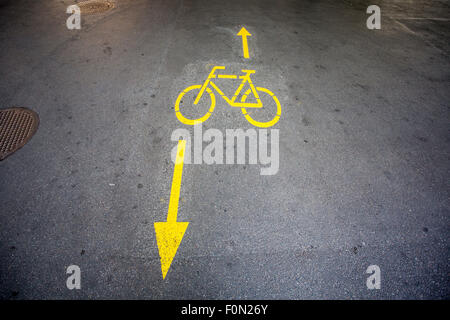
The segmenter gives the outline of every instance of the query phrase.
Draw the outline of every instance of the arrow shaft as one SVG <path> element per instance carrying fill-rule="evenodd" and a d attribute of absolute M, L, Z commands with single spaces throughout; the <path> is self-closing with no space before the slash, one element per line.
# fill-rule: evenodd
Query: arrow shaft
<path fill-rule="evenodd" d="M 180 189 L 181 185 L 183 167 L 184 163 L 184 157 L 186 144 L 186 140 L 179 140 L 177 148 L 177 152 L 172 183 L 170 198 L 167 218 L 167 222 L 177 222 L 177 214 L 179 202 Z"/>
<path fill-rule="evenodd" d="M 248 49 L 247 36 L 245 35 L 242 36 L 243 53 L 244 58 L 248 59 L 249 57 Z"/>

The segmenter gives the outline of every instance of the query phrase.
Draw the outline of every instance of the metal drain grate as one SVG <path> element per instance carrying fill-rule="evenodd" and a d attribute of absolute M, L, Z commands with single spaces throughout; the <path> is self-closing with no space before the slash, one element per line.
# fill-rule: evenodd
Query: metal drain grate
<path fill-rule="evenodd" d="M 78 7 L 80 8 L 81 14 L 88 14 L 101 13 L 109 10 L 113 8 L 114 6 L 113 2 L 107 1 L 95 0 L 91 0 L 89 1 L 85 1 L 77 3 Z"/>
<path fill-rule="evenodd" d="M 0 110 L 0 160 L 2 160 L 22 147 L 28 142 L 37 130 L 39 123 L 39 117 L 34 111 L 23 108 L 11 108 Z"/>

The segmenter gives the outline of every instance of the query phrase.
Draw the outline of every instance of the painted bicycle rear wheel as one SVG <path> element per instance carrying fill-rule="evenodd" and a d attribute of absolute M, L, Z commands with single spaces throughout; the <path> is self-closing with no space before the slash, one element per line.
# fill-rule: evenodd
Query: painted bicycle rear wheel
<path fill-rule="evenodd" d="M 193 102 L 198 93 L 203 85 L 194 85 L 189 87 L 188 87 L 179 94 L 177 99 L 175 103 L 175 112 L 178 120 L 184 124 L 189 125 L 194 125 L 206 121 L 211 115 L 214 110 L 216 102 L 214 93 L 212 91 L 208 86 L 205 91 L 209 94 L 203 94 L 199 102 L 200 103 L 206 104 L 208 110 L 207 110 L 206 114 L 201 113 L 198 118 L 194 115 L 186 116 L 187 108 L 194 109 L 192 113 L 196 113 L 196 111 L 200 111 L 200 107 L 196 109 L 198 105 L 194 105 Z M 208 95 L 209 97 L 210 101 L 209 108 L 205 99 L 208 99 Z M 181 109 L 185 109 L 185 112 L 182 113 Z M 189 95 L 191 99 L 188 98 Z"/>

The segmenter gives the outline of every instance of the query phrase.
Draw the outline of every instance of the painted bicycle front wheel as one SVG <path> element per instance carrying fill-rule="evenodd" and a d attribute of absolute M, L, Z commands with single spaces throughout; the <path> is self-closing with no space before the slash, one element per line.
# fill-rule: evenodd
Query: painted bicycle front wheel
<path fill-rule="evenodd" d="M 281 106 L 279 101 L 277 97 L 269 90 L 265 88 L 261 87 L 255 87 L 261 99 L 261 101 L 265 100 L 267 103 L 273 100 L 275 103 L 271 110 L 272 113 L 265 117 L 270 120 L 254 119 L 257 117 L 257 113 L 261 113 L 261 109 L 267 109 L 270 107 L 266 105 L 261 108 L 246 108 L 242 107 L 241 110 L 245 117 L 248 122 L 257 127 L 266 128 L 270 127 L 277 123 L 281 115 Z M 241 102 L 245 102 L 248 96 L 251 92 L 251 89 L 248 89 L 242 97 Z M 248 112 L 252 109 L 252 115 Z"/>

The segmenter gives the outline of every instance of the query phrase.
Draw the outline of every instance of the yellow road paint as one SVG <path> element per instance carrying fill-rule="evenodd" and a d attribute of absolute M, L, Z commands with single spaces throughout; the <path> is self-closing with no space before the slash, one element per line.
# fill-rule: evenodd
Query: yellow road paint
<path fill-rule="evenodd" d="M 188 226 L 189 222 L 177 222 L 177 216 L 179 201 L 180 191 L 184 161 L 184 157 L 186 145 L 186 140 L 180 140 L 178 143 L 176 160 L 175 164 L 169 203 L 168 213 L 166 222 L 155 222 L 154 225 L 161 264 L 161 269 L 163 278 L 164 280 L 170 268 L 171 264 Z"/>
<path fill-rule="evenodd" d="M 277 123 L 281 115 L 281 108 L 280 103 L 276 96 L 269 90 L 261 87 L 256 88 L 251 79 L 251 74 L 255 74 L 256 70 L 249 70 L 245 69 L 241 70 L 244 74 L 239 76 L 226 74 L 218 75 L 214 73 L 218 70 L 224 70 L 226 66 L 214 66 L 204 83 L 201 85 L 197 85 L 189 86 L 180 93 L 175 103 L 175 112 L 178 119 L 181 123 L 188 125 L 192 125 L 206 121 L 211 115 L 215 107 L 216 101 L 214 93 L 211 88 L 215 90 L 228 104 L 231 107 L 237 107 L 241 108 L 246 120 L 254 126 L 266 128 L 272 126 Z M 205 91 L 209 94 L 211 102 L 209 109 L 206 114 L 196 119 L 189 119 L 184 116 L 183 115 L 180 110 L 184 95 L 190 91 L 200 89 L 194 101 L 194 106 L 198 104 Z M 262 102 L 259 96 L 258 91 L 266 93 L 270 95 L 274 101 L 277 107 L 277 112 L 273 119 L 267 122 L 261 122 L 253 120 L 247 113 L 245 108 L 263 108 Z M 223 79 L 242 80 L 238 87 L 231 98 L 227 97 L 224 93 L 212 79 Z M 240 95 L 245 85 L 246 83 L 250 87 L 242 97 L 240 101 L 236 101 Z M 250 93 L 254 96 L 256 102 L 245 102 Z"/>
<path fill-rule="evenodd" d="M 176 160 L 175 164 L 173 177 L 171 190 L 170 197 L 167 219 L 168 222 L 176 222 L 177 218 L 177 214 L 179 201 L 180 192 L 182 176 L 182 172 L 184 163 L 184 156 L 186 144 L 186 140 L 180 140 L 178 143 Z"/>
<path fill-rule="evenodd" d="M 243 26 L 240 31 L 237 34 L 237 35 L 242 37 L 243 54 L 244 58 L 248 59 L 249 58 L 248 45 L 247 40 L 247 36 L 251 36 L 251 35 Z"/>
<path fill-rule="evenodd" d="M 218 78 L 229 79 L 237 79 L 237 75 L 218 75 Z"/>
<path fill-rule="evenodd" d="M 212 91 L 208 86 L 205 90 L 209 93 L 211 100 L 211 104 L 209 109 L 207 113 L 202 117 L 198 119 L 189 119 L 183 116 L 180 111 L 180 104 L 184 95 L 188 92 L 192 90 L 198 89 L 202 87 L 201 85 L 194 85 L 187 88 L 179 94 L 175 104 L 175 109 L 176 115 L 179 121 L 184 124 L 188 125 L 192 125 L 206 121 L 209 118 L 215 107 L 216 102 L 214 93 Z"/>
<path fill-rule="evenodd" d="M 272 97 L 275 102 L 277 107 L 277 111 L 276 115 L 271 121 L 265 122 L 260 122 L 253 119 L 250 116 L 245 108 L 241 108 L 241 110 L 245 117 L 248 122 L 257 127 L 260 127 L 265 128 L 270 127 L 277 123 L 281 115 L 281 107 L 280 103 L 278 99 L 272 92 L 265 88 L 259 87 L 255 88 L 260 92 L 264 92 L 268 94 Z M 248 89 L 242 98 L 242 101 L 245 101 L 247 97 L 250 93 L 250 89 Z"/>
<path fill-rule="evenodd" d="M 250 77 L 257 71 L 242 69 L 243 75 L 216 74 L 216 70 L 225 70 L 225 66 L 214 66 L 203 84 L 192 85 L 180 92 L 175 103 L 175 112 L 179 121 L 187 125 L 194 125 L 206 121 L 211 115 L 215 107 L 216 101 L 213 89 L 228 103 L 230 107 L 240 107 L 244 116 L 249 123 L 257 127 L 267 128 L 272 126 L 277 123 L 281 115 L 281 106 L 277 97 L 268 89 L 261 87 L 255 87 Z M 189 222 L 177 222 L 177 216 L 180 197 L 180 192 L 186 145 L 186 140 L 179 140 L 177 148 L 177 152 L 171 189 L 167 217 L 166 222 L 155 222 L 154 225 L 158 249 L 160 257 L 162 277 L 165 279 L 189 224 Z M 183 116 L 180 110 L 180 106 L 183 102 L 183 98 L 189 91 L 199 91 L 193 103 L 195 107 L 202 97 L 205 91 L 209 94 L 211 103 L 207 113 L 198 119 L 189 119 Z M 245 108 L 263 108 L 262 102 L 259 96 L 258 91 L 267 94 L 275 101 L 277 109 L 276 114 L 272 120 L 265 122 L 260 122 L 252 119 Z M 230 100 L 223 92 L 211 79 L 221 79 L 242 80 Z M 249 59 L 247 37 L 252 35 L 243 27 L 237 35 L 242 37 L 243 53 L 244 58 Z M 250 87 L 241 98 L 241 101 L 236 101 L 247 82 Z M 254 97 L 257 103 L 246 102 L 247 98 L 251 93 Z M 210 64 L 205 67 L 209 68 Z M 165 201 L 162 197 L 161 201 Z"/>

